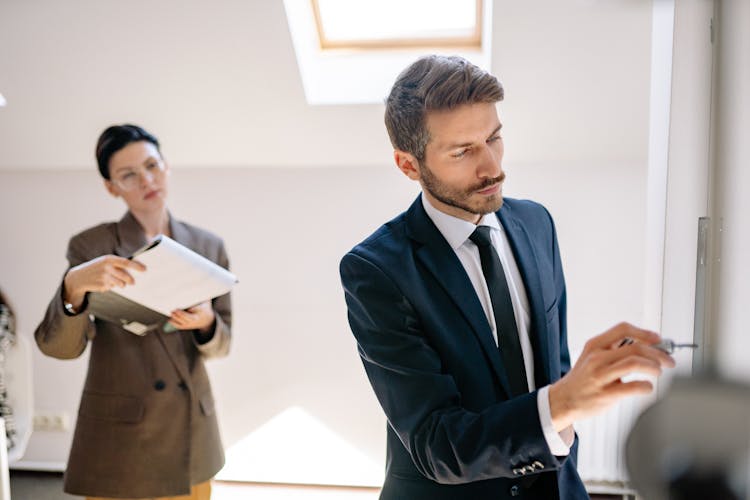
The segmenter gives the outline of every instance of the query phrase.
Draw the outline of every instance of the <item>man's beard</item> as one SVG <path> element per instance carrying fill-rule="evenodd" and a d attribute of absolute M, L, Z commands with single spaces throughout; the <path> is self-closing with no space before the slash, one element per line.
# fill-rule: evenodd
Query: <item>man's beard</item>
<path fill-rule="evenodd" d="M 503 171 L 499 177 L 487 179 L 479 183 L 464 190 L 451 187 L 439 180 L 432 172 L 423 160 L 419 165 L 420 178 L 423 188 L 431 194 L 436 199 L 445 204 L 465 211 L 472 214 L 483 215 L 496 212 L 503 205 L 503 200 L 501 195 L 494 197 L 488 197 L 480 201 L 472 201 L 471 197 L 478 191 L 504 181 L 505 175 Z"/>

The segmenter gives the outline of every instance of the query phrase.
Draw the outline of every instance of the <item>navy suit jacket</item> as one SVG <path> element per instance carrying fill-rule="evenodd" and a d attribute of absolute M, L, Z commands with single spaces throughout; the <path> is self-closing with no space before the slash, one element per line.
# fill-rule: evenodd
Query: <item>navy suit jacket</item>
<path fill-rule="evenodd" d="M 538 412 L 536 391 L 511 399 L 507 377 L 482 306 L 458 257 L 428 216 L 419 197 L 407 211 L 386 224 L 344 256 L 340 268 L 350 323 L 367 375 L 388 420 L 386 477 L 380 498 L 385 500 L 498 499 L 510 498 L 569 499 L 589 498 L 576 470 L 577 438 L 568 457 L 552 456 L 543 434 Z M 571 368 L 566 333 L 566 292 L 554 225 L 548 211 L 535 202 L 507 199 L 497 214 L 507 234 L 526 289 L 530 306 L 530 335 L 535 358 L 535 380 L 538 388 L 560 379 Z"/>

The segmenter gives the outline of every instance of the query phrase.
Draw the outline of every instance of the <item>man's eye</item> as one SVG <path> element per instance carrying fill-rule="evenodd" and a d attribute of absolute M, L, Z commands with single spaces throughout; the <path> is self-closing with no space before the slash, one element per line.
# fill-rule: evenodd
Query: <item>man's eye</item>
<path fill-rule="evenodd" d="M 467 149 L 466 147 L 465 149 L 463 149 L 453 153 L 452 156 L 452 157 L 457 158 L 461 158 L 465 156 L 469 151 L 468 147 Z"/>
<path fill-rule="evenodd" d="M 152 170 L 158 168 L 158 164 L 156 163 L 151 163 L 145 166 L 147 170 Z"/>
<path fill-rule="evenodd" d="M 495 142 L 502 139 L 502 136 L 498 134 L 493 136 L 488 139 L 488 142 Z"/>
<path fill-rule="evenodd" d="M 133 178 L 135 175 L 135 173 L 133 172 L 129 172 L 122 175 L 121 180 L 125 180 Z"/>

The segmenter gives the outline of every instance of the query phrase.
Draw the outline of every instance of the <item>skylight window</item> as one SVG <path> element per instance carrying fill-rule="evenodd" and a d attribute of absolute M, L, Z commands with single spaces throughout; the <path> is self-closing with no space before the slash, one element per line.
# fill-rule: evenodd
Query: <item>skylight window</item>
<path fill-rule="evenodd" d="M 312 105 L 382 103 L 399 73 L 418 58 L 428 54 L 459 55 L 490 71 L 491 41 L 492 0 L 284 0 L 290 32 L 296 55 L 306 100 Z"/>
<path fill-rule="evenodd" d="M 365 48 L 468 47 L 479 48 L 481 44 L 481 0 L 311 0 L 320 42 L 321 49 L 350 48 Z"/>

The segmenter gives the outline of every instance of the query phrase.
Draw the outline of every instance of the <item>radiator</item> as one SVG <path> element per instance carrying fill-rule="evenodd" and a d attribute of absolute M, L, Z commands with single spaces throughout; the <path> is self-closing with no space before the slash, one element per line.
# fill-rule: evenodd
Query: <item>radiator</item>
<path fill-rule="evenodd" d="M 625 461 L 625 444 L 628 433 L 643 407 L 643 403 L 634 398 L 627 398 L 602 414 L 576 423 L 575 428 L 579 438 L 578 461 L 578 470 L 590 493 L 602 493 L 629 494 L 633 491 L 628 485 L 628 478 Z"/>

